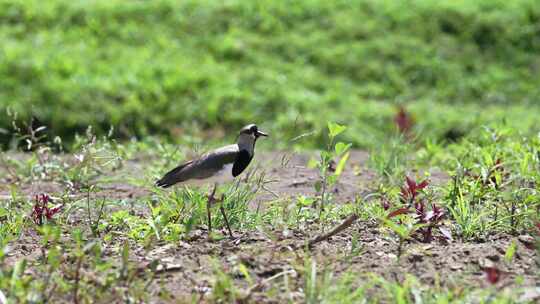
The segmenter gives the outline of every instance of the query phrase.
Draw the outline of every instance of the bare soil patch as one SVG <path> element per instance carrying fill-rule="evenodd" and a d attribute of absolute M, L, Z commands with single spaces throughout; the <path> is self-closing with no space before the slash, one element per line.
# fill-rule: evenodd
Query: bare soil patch
<path fill-rule="evenodd" d="M 449 242 L 435 241 L 429 244 L 413 242 L 406 244 L 406 253 L 398 260 L 396 255 L 398 243 L 395 237 L 381 233 L 379 226 L 373 221 L 359 220 L 344 232 L 318 244 L 310 250 L 320 269 L 327 269 L 339 274 L 351 271 L 358 274 L 359 278 L 370 273 L 376 273 L 390 280 L 403 281 L 408 273 L 414 275 L 424 284 L 432 286 L 453 287 L 457 286 L 482 287 L 487 285 L 482 267 L 495 266 L 504 272 L 497 286 L 501 288 L 513 288 L 518 285 L 532 287 L 540 285 L 535 251 L 528 248 L 519 236 L 495 234 L 479 242 L 466 243 L 456 240 Z M 189 241 L 181 241 L 173 244 L 159 243 L 148 248 L 132 242 L 131 259 L 143 266 L 156 259 L 163 265 L 159 280 L 154 283 L 151 289 L 155 296 L 161 293 L 164 286 L 172 295 L 171 301 L 190 302 L 194 297 L 209 301 L 208 294 L 215 276 L 214 260 L 226 272 L 232 274 L 237 285 L 244 290 L 250 289 L 238 270 L 240 263 L 246 266 L 254 282 L 260 282 L 282 272 L 290 270 L 289 279 L 290 289 L 294 291 L 302 287 L 302 271 L 297 265 L 303 265 L 307 248 L 302 246 L 306 241 L 320 232 L 317 223 L 313 223 L 313 227 L 306 230 L 280 231 L 276 230 L 254 231 L 233 231 L 238 238 L 215 241 L 207 241 L 204 227 L 197 228 Z M 301 195 L 315 196 L 314 184 L 318 177 L 317 170 L 306 167 L 311 154 L 289 154 L 281 152 L 258 153 L 254 165 L 264 169 L 272 183 L 268 184 L 268 191 L 262 191 L 252 204 L 263 204 L 272 200 Z M 353 151 L 348 166 L 333 191 L 336 203 L 352 201 L 373 191 L 375 174 L 366 167 L 368 153 L 361 151 Z M 138 203 L 151 195 L 150 189 L 121 182 L 118 178 L 113 182 L 103 185 L 97 195 L 126 201 L 137 208 Z M 39 258 L 39 239 L 33 232 L 25 232 L 17 242 L 10 244 L 8 265 L 23 257 L 31 261 Z M 251 294 L 250 301 L 269 303 L 300 300 L 293 293 L 275 292 L 272 299 L 267 292 L 272 283 Z M 41 192 L 61 194 L 66 186 L 53 182 L 36 182 L 29 185 L 20 185 L 22 192 L 30 197 Z M 130 160 L 121 172 L 109 173 L 121 176 L 143 173 L 145 167 L 144 163 Z M 511 264 L 504 261 L 505 252 L 513 240 L 518 244 L 516 254 Z M 448 179 L 445 174 L 435 170 L 431 172 L 433 184 L 444 184 Z M 113 257 L 119 254 L 112 250 L 123 239 L 119 238 L 103 244 Z M 357 254 L 351 254 L 353 237 L 357 237 L 360 250 Z M 9 195 L 9 186 L 6 182 L 0 188 L 0 195 L 4 198 Z M 73 218 L 73 225 L 78 224 L 82 219 Z M 140 204 L 139 212 L 145 212 L 144 204 Z M 124 208 L 120 204 L 113 209 Z"/>

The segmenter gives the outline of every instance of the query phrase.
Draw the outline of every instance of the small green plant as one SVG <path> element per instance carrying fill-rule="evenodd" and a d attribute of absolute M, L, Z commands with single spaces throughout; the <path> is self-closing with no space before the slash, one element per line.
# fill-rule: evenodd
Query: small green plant
<path fill-rule="evenodd" d="M 398 238 L 398 246 L 396 249 L 396 255 L 399 260 L 402 256 L 404 252 L 404 246 L 406 242 L 412 240 L 414 235 L 417 231 L 419 229 L 425 226 L 424 224 L 418 224 L 410 217 L 402 215 L 396 215 L 395 219 L 399 221 L 399 223 L 394 222 L 394 220 L 382 219 L 382 221 L 386 227 L 390 229 Z"/>
<path fill-rule="evenodd" d="M 4 248 L 3 246 L 7 245 L 11 241 L 19 237 L 24 230 L 27 218 L 21 210 L 20 211 L 19 205 L 25 203 L 25 199 L 19 199 L 16 194 L 17 193 L 13 193 L 10 199 L 4 201 L 0 200 L 0 248 Z M 0 257 L 2 256 L 1 249 L 0 251 Z"/>
<path fill-rule="evenodd" d="M 464 185 L 462 182 L 462 176 L 457 175 L 452 178 L 451 189 L 448 197 L 449 203 L 448 208 L 453 219 L 457 225 L 458 229 L 458 234 L 465 239 L 469 239 L 485 231 L 487 226 L 486 222 L 486 218 L 488 214 L 488 210 L 483 211 L 478 208 L 467 199 L 467 190 L 463 189 Z"/>
<path fill-rule="evenodd" d="M 319 214 L 321 215 L 324 209 L 331 197 L 329 190 L 337 181 L 344 169 L 349 156 L 349 150 L 352 145 L 341 142 L 336 142 L 336 137 L 346 130 L 346 126 L 331 122 L 329 122 L 327 126 L 328 130 L 328 141 L 326 146 L 326 150 L 321 151 L 319 161 L 311 161 L 311 166 L 318 168 L 320 180 L 315 183 L 315 190 L 320 193 L 319 202 Z"/>
<path fill-rule="evenodd" d="M 370 167 L 374 169 L 385 184 L 397 184 L 405 173 L 406 164 L 408 163 L 408 158 L 411 151 L 411 145 L 402 138 L 401 136 L 391 138 L 388 142 L 384 142 L 380 145 L 370 151 L 369 162 Z"/>
<path fill-rule="evenodd" d="M 95 186 L 91 185 L 85 190 L 87 191 L 86 198 L 86 207 L 87 219 L 88 225 L 92 234 L 94 238 L 100 237 L 100 231 L 101 227 L 100 223 L 104 215 L 104 211 L 106 199 L 100 199 L 97 204 L 93 205 L 92 196 L 93 191 L 95 191 Z M 93 212 L 94 209 L 97 212 Z M 97 209 L 93 207 L 97 207 Z M 92 214 L 95 213 L 95 215 Z"/>
<path fill-rule="evenodd" d="M 62 180 L 72 189 L 77 190 L 87 188 L 98 183 L 97 178 L 107 169 L 115 170 L 122 166 L 122 158 L 118 148 L 111 139 L 112 133 L 100 139 L 94 134 L 92 128 L 88 126 L 85 136 L 76 136 L 75 141 L 72 148 L 74 152 L 74 156 L 75 160 L 74 164 L 66 165 L 67 170 L 63 171 Z"/>
<path fill-rule="evenodd" d="M 213 260 L 214 278 L 212 285 L 212 300 L 216 302 L 231 303 L 236 303 L 241 296 L 239 288 L 235 284 L 234 279 L 220 267 L 219 263 Z"/>
<path fill-rule="evenodd" d="M 517 248 L 517 244 L 515 240 L 512 240 L 512 241 L 508 247 L 506 248 L 504 258 L 506 263 L 510 264 L 512 261 L 515 255 Z"/>
<path fill-rule="evenodd" d="M 420 291 L 418 288 L 418 282 L 412 276 L 407 276 L 406 279 L 401 282 L 397 282 L 389 281 L 379 276 L 373 276 L 373 280 L 379 284 L 383 288 L 385 292 L 376 297 L 380 300 L 384 302 L 386 301 L 394 303 L 414 303 L 414 299 L 421 302 Z"/>
<path fill-rule="evenodd" d="M 18 113 L 11 111 L 8 107 L 7 115 L 11 121 L 14 148 L 19 149 L 24 152 L 29 152 L 31 156 L 26 161 L 18 160 L 7 161 L 2 155 L 2 162 L 10 174 L 13 180 L 18 181 L 23 179 L 28 180 L 48 180 L 53 179 L 60 169 L 56 157 L 52 154 L 53 150 L 62 151 L 62 144 L 60 138 L 55 138 L 53 142 L 50 142 L 49 135 L 46 133 L 47 129 L 36 117 L 31 117 L 26 121 L 18 119 Z M 15 169 L 10 166 L 14 165 Z"/>
<path fill-rule="evenodd" d="M 345 273 L 339 276 L 336 275 L 327 267 L 320 269 L 316 260 L 313 257 L 307 256 L 304 259 L 304 263 L 301 274 L 303 281 L 302 289 L 303 293 L 303 303 L 356 303 L 365 299 L 365 288 L 355 286 L 355 276 L 351 273 Z"/>
<path fill-rule="evenodd" d="M 136 228 L 132 229 L 130 235 L 136 239 L 144 240 L 149 245 L 152 239 L 159 241 L 177 241 L 188 236 L 195 226 L 205 221 L 206 209 L 206 198 L 204 194 L 200 192 L 186 187 L 186 188 L 167 194 L 159 192 L 157 198 L 146 203 L 150 211 L 150 217 L 145 219 L 140 218 Z"/>
<path fill-rule="evenodd" d="M 352 236 L 351 243 L 351 247 L 350 251 L 346 254 L 345 258 L 349 264 L 352 264 L 352 261 L 354 257 L 360 256 L 360 253 L 361 255 L 363 249 L 363 245 L 359 239 L 359 234 L 358 232 L 354 232 Z"/>

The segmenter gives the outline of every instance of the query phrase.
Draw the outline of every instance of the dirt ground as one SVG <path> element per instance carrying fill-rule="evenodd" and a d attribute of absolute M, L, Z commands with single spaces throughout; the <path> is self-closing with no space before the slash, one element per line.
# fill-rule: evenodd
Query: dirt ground
<path fill-rule="evenodd" d="M 406 274 L 414 274 L 422 284 L 454 288 L 458 286 L 477 287 L 488 286 L 482 267 L 496 266 L 504 274 L 497 284 L 497 288 L 514 288 L 517 281 L 521 281 L 520 286 L 531 287 L 540 286 L 535 251 L 528 248 L 528 236 L 514 236 L 502 234 L 494 234 L 479 242 L 464 243 L 458 240 L 449 242 L 435 241 L 429 244 L 413 242 L 406 245 L 406 254 L 398 261 L 396 255 L 398 243 L 395 238 L 381 233 L 376 221 L 359 220 L 344 232 L 314 246 L 310 251 L 320 268 L 330 270 L 337 274 L 349 271 L 359 274 L 376 273 L 390 280 L 403 280 Z M 250 288 L 240 278 L 237 266 L 241 263 L 246 266 L 255 282 L 260 282 L 284 271 L 288 271 L 290 293 L 277 290 L 272 299 L 268 298 L 270 283 L 249 295 L 252 302 L 280 302 L 290 300 L 299 300 L 294 292 L 301 288 L 301 269 L 295 269 L 296 265 L 303 265 L 305 254 L 303 244 L 318 233 L 317 229 L 292 231 L 233 231 L 237 238 L 209 242 L 206 238 L 206 231 L 201 227 L 192 233 L 192 239 L 172 244 L 157 244 L 148 249 L 134 243 L 131 259 L 143 265 L 157 258 L 163 265 L 161 280 L 154 283 L 152 289 L 154 295 L 158 295 L 163 285 L 171 292 L 173 302 L 191 302 L 193 297 L 206 300 L 215 275 L 212 260 L 217 259 L 227 273 L 238 273 L 237 283 L 246 291 Z M 316 194 L 313 185 L 317 178 L 317 171 L 306 167 L 310 154 L 303 155 L 275 152 L 257 154 L 254 165 L 265 169 L 268 179 L 274 181 L 268 184 L 269 191 L 260 191 L 252 206 L 280 198 Z M 366 168 L 367 152 L 353 150 L 347 167 L 334 190 L 336 203 L 351 201 L 358 197 L 364 197 L 374 190 L 375 173 Z M 105 185 L 97 196 L 122 199 L 133 204 L 152 193 L 147 189 L 116 180 L 112 183 Z M 10 245 L 8 263 L 24 257 L 30 260 L 36 259 L 39 238 L 30 232 L 25 232 L 19 241 Z M 36 193 L 61 193 L 64 186 L 51 182 L 37 182 L 30 185 L 21 185 L 23 192 L 30 196 Z M 125 169 L 115 174 L 122 176 L 144 173 L 144 163 L 139 161 L 129 161 Z M 511 264 L 504 261 L 505 251 L 514 239 L 517 244 L 517 252 Z M 432 184 L 444 184 L 448 179 L 444 173 L 435 170 L 431 172 Z M 359 251 L 357 255 L 350 254 L 354 236 L 359 242 Z M 0 197 L 6 197 L 10 194 L 8 184 L 4 183 L 0 188 Z"/>

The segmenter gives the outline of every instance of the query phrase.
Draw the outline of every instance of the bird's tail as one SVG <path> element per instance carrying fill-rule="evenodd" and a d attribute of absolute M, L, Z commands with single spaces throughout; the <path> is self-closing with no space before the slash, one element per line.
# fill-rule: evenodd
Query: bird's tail
<path fill-rule="evenodd" d="M 181 174 L 179 174 L 185 167 L 191 163 L 192 162 L 187 162 L 173 169 L 167 173 L 160 179 L 154 184 L 158 187 L 166 188 L 170 187 L 175 184 L 182 181 Z"/>
<path fill-rule="evenodd" d="M 168 182 L 166 176 L 162 178 L 155 182 L 155 186 L 163 188 L 167 188 L 173 185 L 173 184 Z"/>

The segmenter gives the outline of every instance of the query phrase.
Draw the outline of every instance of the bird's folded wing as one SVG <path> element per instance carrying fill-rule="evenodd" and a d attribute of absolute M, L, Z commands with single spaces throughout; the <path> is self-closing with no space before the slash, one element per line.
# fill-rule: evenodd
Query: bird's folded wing
<path fill-rule="evenodd" d="M 207 153 L 196 159 L 185 163 L 172 170 L 156 183 L 157 186 L 166 187 L 172 186 L 174 184 L 192 179 L 202 179 L 210 177 L 223 169 L 225 165 L 233 163 L 237 157 L 238 151 L 238 145 L 229 145 Z"/>
<path fill-rule="evenodd" d="M 238 145 L 230 145 L 207 153 L 199 158 L 190 166 L 189 171 L 193 171 L 193 178 L 201 179 L 209 177 L 213 175 L 221 170 L 227 165 L 232 163 L 236 160 L 238 152 Z"/>

